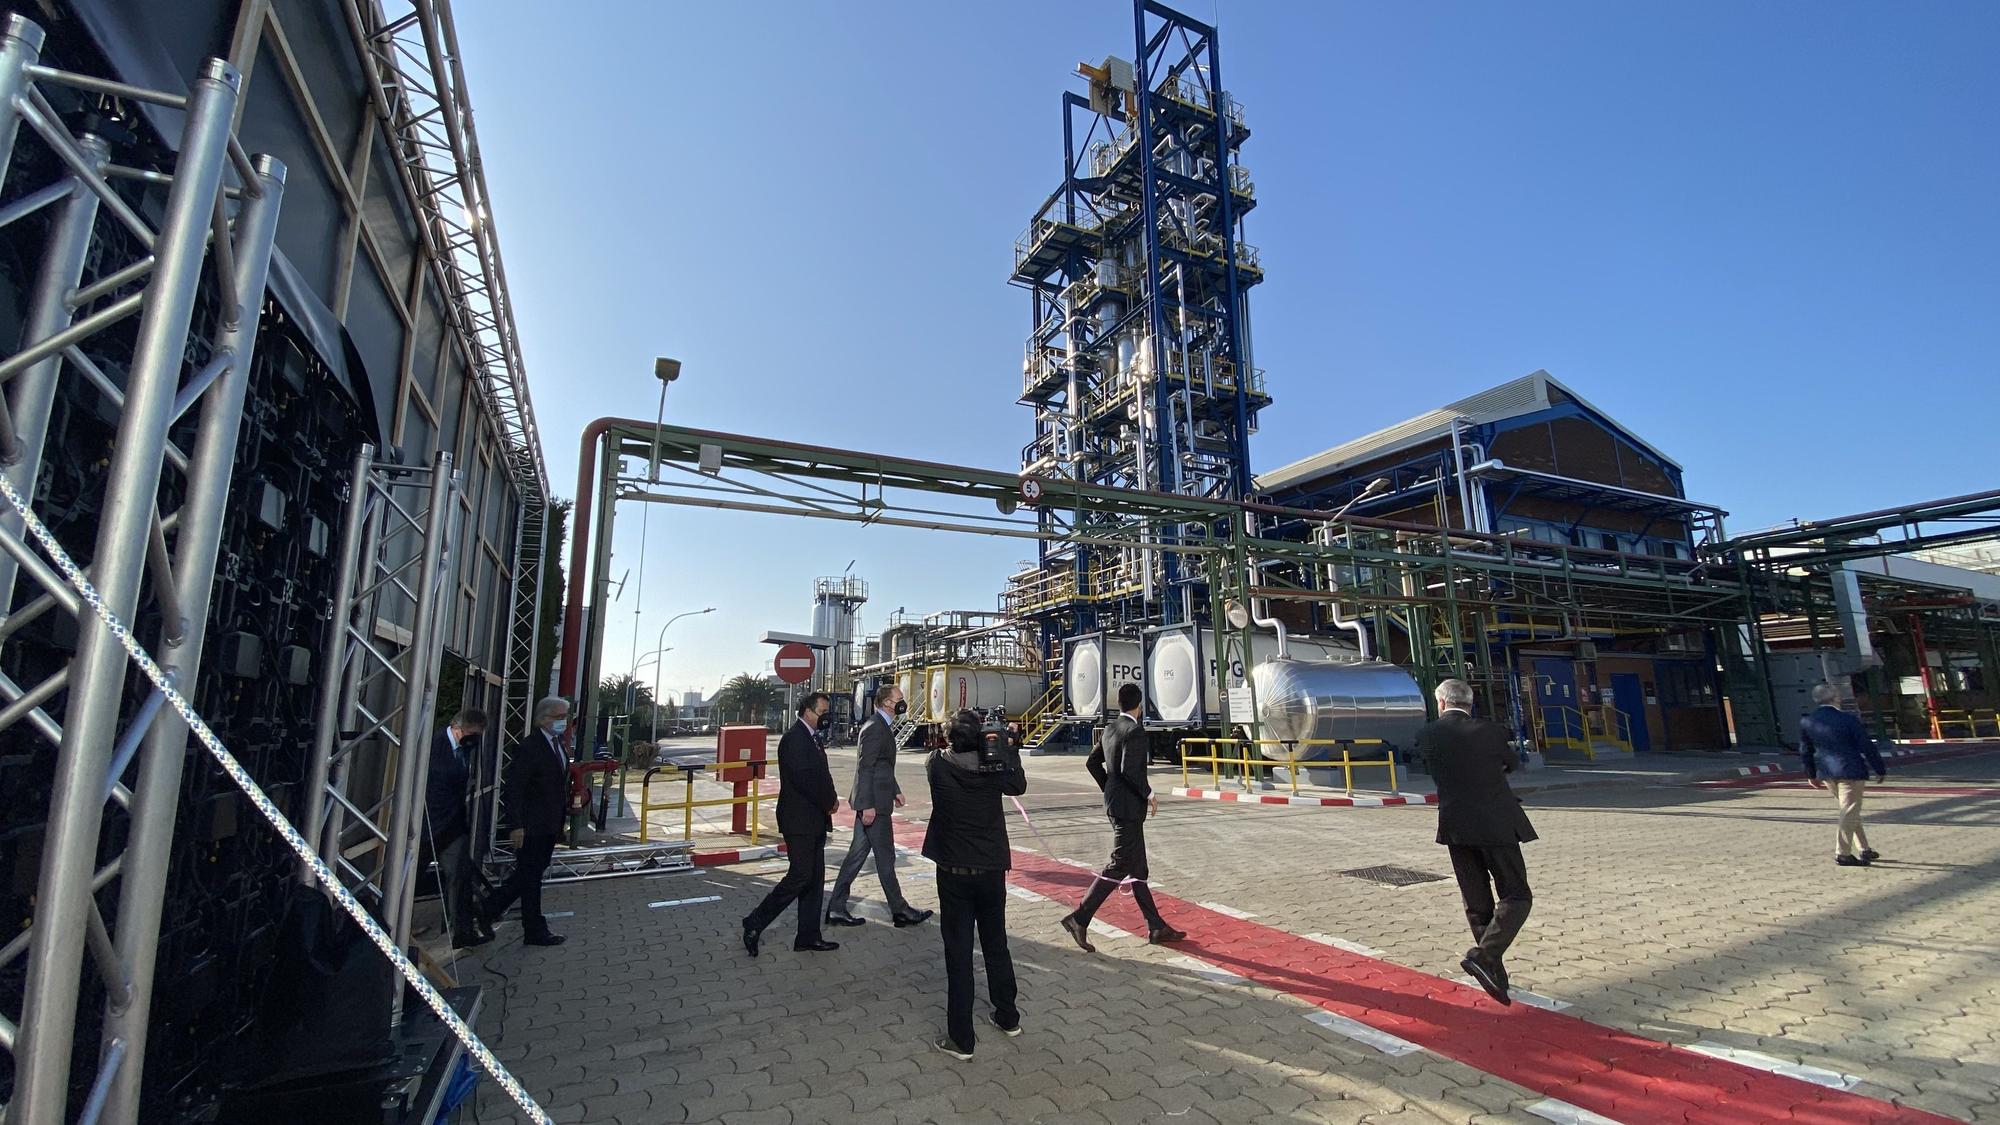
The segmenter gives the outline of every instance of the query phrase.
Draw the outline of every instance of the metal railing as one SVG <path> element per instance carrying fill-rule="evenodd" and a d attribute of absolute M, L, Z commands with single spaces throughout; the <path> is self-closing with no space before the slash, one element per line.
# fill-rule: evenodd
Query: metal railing
<path fill-rule="evenodd" d="M 694 810 L 698 808 L 749 806 L 748 824 L 751 844 L 756 845 L 760 840 L 762 784 L 769 758 L 740 761 L 672 764 L 650 767 L 642 779 L 642 792 L 639 807 L 639 838 L 642 843 L 650 841 L 650 816 L 654 811 L 683 810 L 683 840 L 692 840 Z M 748 794 L 720 798 L 695 799 L 694 788 L 697 777 L 709 771 L 734 770 L 752 770 L 747 784 Z M 653 802 L 650 795 L 650 787 L 656 775 L 675 771 L 682 772 L 684 788 L 680 800 Z"/>
<path fill-rule="evenodd" d="M 1625 753 L 1632 753 L 1631 717 L 1618 708 L 1608 705 L 1589 710 L 1558 704 L 1540 708 L 1532 723 L 1537 743 L 1545 749 L 1557 748 L 1580 753 L 1594 762 L 1600 740 Z M 1550 733 L 1550 716 L 1562 719 L 1561 733 Z"/>
<path fill-rule="evenodd" d="M 1930 716 L 1931 738 L 1959 737 L 1982 738 L 1981 725 L 1991 725 L 1994 736 L 2000 736 L 2000 711 L 1990 710 L 1982 712 L 1962 709 L 1940 709 Z M 1963 729 L 1964 735 L 1946 734 L 1948 728 L 1952 730 Z"/>
<path fill-rule="evenodd" d="M 1387 767 L 1390 793 L 1400 793 L 1394 749 L 1381 739 L 1313 739 L 1301 740 L 1203 738 L 1182 740 L 1181 763 L 1184 788 L 1189 783 L 1191 764 L 1206 764 L 1210 767 L 1212 784 L 1220 786 L 1224 764 L 1242 769 L 1246 778 L 1255 780 L 1257 769 L 1286 768 L 1291 793 L 1297 794 L 1299 767 L 1342 769 L 1345 793 L 1353 794 L 1352 771 L 1356 768 Z M 1339 748 L 1340 758 L 1298 758 L 1300 748 L 1310 749 L 1316 747 Z M 1351 755 L 1356 746 L 1379 747 L 1383 755 L 1380 759 L 1354 760 Z M 1198 755 L 1189 753 L 1191 747 L 1232 748 L 1237 752 L 1228 756 L 1217 753 Z M 1254 757 L 1250 750 L 1268 746 L 1285 747 L 1284 758 L 1271 758 L 1259 751 Z"/>

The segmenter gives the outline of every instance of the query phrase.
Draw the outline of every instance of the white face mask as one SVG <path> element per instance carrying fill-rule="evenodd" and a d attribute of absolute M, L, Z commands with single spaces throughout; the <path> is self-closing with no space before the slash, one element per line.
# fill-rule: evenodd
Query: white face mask
<path fill-rule="evenodd" d="M 559 735 L 565 732 L 568 722 L 567 718 L 559 718 L 551 721 L 550 731 L 552 734 Z"/>

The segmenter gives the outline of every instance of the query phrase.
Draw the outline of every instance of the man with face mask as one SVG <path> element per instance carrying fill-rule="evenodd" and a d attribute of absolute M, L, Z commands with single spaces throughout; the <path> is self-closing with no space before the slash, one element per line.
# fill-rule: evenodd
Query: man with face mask
<path fill-rule="evenodd" d="M 831 699 L 825 692 L 810 692 L 798 704 L 798 722 L 781 738 L 778 750 L 780 778 L 777 820 L 786 845 L 789 864 L 788 872 L 742 924 L 743 944 L 751 958 L 759 955 L 761 932 L 795 901 L 799 907 L 794 951 L 824 952 L 838 949 L 838 944 L 823 940 L 820 909 L 824 886 L 824 847 L 839 800 L 823 751 L 818 747 L 813 734 L 827 719 Z"/>
<path fill-rule="evenodd" d="M 472 908 L 472 893 L 476 876 L 470 864 L 470 821 L 467 811 L 473 757 L 487 721 L 484 712 L 469 708 L 460 711 L 449 725 L 438 731 L 433 741 L 426 780 L 426 809 L 431 847 L 436 860 L 446 923 L 454 949 L 480 945 L 492 939 L 492 933 L 482 927 Z"/>
<path fill-rule="evenodd" d="M 510 761 L 503 797 L 513 828 L 509 838 L 516 852 L 512 873 L 485 903 L 482 913 L 488 925 L 518 899 L 521 903 L 525 945 L 557 946 L 567 939 L 551 932 L 541 909 L 541 881 L 563 828 L 569 787 L 569 764 L 562 737 L 567 727 L 570 704 L 560 697 L 548 697 L 535 706 L 535 731 L 517 746 Z"/>
<path fill-rule="evenodd" d="M 918 925 L 932 917 L 932 911 L 914 909 L 903 896 L 895 871 L 895 853 L 891 822 L 893 811 L 906 805 L 895 775 L 896 746 L 893 731 L 896 718 L 908 710 L 900 688 L 892 684 L 878 691 L 876 710 L 859 731 L 858 769 L 848 801 L 856 813 L 853 839 L 828 900 L 827 923 L 838 926 L 860 926 L 866 921 L 847 911 L 851 886 L 869 854 L 874 855 L 876 871 L 897 928 Z"/>

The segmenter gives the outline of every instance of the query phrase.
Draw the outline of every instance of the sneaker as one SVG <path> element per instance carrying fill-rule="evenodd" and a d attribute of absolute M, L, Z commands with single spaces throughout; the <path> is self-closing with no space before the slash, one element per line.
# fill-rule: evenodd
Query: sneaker
<path fill-rule="evenodd" d="M 1858 854 L 1860 859 L 1867 863 L 1871 863 L 1881 858 L 1880 853 L 1872 849 L 1865 849 Z"/>
<path fill-rule="evenodd" d="M 961 1050 L 947 1037 L 943 1037 L 935 1041 L 934 1046 L 939 1050 L 944 1052 L 961 1061 L 970 1061 L 974 1058 L 971 1050 Z"/>
<path fill-rule="evenodd" d="M 1004 1035 L 1010 1038 L 1017 1037 L 1022 1034 L 1022 1028 L 1018 1022 L 1011 1028 L 1000 1023 L 998 1017 L 989 1014 L 988 1021 L 994 1028 Z"/>
<path fill-rule="evenodd" d="M 1836 864 L 1843 867 L 1866 866 L 1871 862 L 1866 858 L 1849 855 L 1840 855 L 1835 858 Z"/>

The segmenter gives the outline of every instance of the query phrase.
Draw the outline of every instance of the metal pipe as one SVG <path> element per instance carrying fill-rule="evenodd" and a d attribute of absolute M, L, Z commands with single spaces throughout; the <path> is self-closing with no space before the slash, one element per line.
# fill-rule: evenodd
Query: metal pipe
<path fill-rule="evenodd" d="M 70 325 L 70 310 L 64 300 L 83 274 L 98 205 L 96 195 L 75 191 L 54 217 L 21 337 L 24 344 L 46 340 Z M 35 496 L 49 418 L 57 392 L 61 360 L 53 355 L 24 369 L 8 389 L 17 459 L 3 468 L 10 483 L 23 497 Z M 66 609 L 75 614 L 78 602 L 65 581 L 18 541 L 24 526 L 19 515 L 8 505 L 0 515 L 0 540 L 6 540 L 6 556 L 0 559 L 0 615 L 11 609 L 19 565 L 28 565 L 36 580 L 62 600 Z M 80 141 L 93 162 L 109 158 L 104 140 L 87 133 Z"/>
<path fill-rule="evenodd" d="M 371 724 L 363 730 L 354 725 L 365 713 L 359 702 L 365 679 L 361 665 L 369 658 L 387 667 L 390 661 L 372 648 L 367 629 L 355 625 L 356 614 L 370 626 L 380 619 L 380 582 L 370 592 L 350 594 L 347 615 L 338 621 L 338 647 L 328 656 L 337 677 L 330 686 L 338 690 L 336 717 L 332 729 L 337 736 L 323 793 L 334 798 L 336 803 L 327 811 L 322 851 L 323 862 L 345 861 L 341 845 L 347 813 L 352 807 L 344 796 L 355 748 L 384 724 L 368 714 Z M 377 480 L 378 465 L 367 463 L 355 486 L 355 504 L 360 505 L 362 526 L 356 575 L 372 575 L 379 567 L 386 520 L 386 488 Z"/>
<path fill-rule="evenodd" d="M 225 62 L 211 58 L 193 83 L 174 184 L 168 198 L 157 246 L 161 266 L 147 289 L 96 537 L 95 580 L 104 604 L 117 619 L 132 620 L 143 578 L 145 537 L 155 511 L 171 409 L 201 278 L 206 223 L 221 183 L 225 149 L 239 85 L 239 74 Z M 82 618 L 63 737 L 55 771 L 38 897 L 40 935 L 30 952 L 10 1125 L 60 1125 L 65 1119 L 83 943 L 103 805 L 101 787 L 116 732 L 129 657 L 103 620 L 92 614 Z M 157 898 L 164 885 L 140 886 L 129 878 L 122 891 Z"/>
<path fill-rule="evenodd" d="M 165 701 L 165 695 L 156 687 L 150 692 L 132 721 L 120 738 L 105 780 L 105 797 L 108 801 L 120 784 L 119 780 L 156 720 Z"/>
<path fill-rule="evenodd" d="M 0 731 L 7 730 L 24 717 L 30 720 L 36 731 L 52 743 L 60 743 L 62 735 L 61 729 L 39 705 L 66 686 L 69 669 L 65 667 L 46 678 L 33 689 L 25 691 L 4 672 L 0 672 L 0 693 L 14 701 L 0 713 Z"/>
<path fill-rule="evenodd" d="M 132 207 L 112 189 L 77 146 L 75 140 L 61 124 L 59 116 L 37 90 L 30 88 L 26 99 L 17 99 L 15 104 L 22 117 L 44 140 L 61 161 L 68 166 L 83 187 L 99 196 L 106 209 L 149 251 L 154 250 L 158 235 Z"/>
<path fill-rule="evenodd" d="M 47 358 L 142 310 L 146 302 L 147 293 L 143 291 L 128 296 L 0 361 L 0 381 L 9 380 L 18 372 Z"/>
<path fill-rule="evenodd" d="M 224 348 L 217 351 L 206 366 L 191 379 L 177 394 L 172 416 L 176 422 L 182 417 L 219 377 L 231 369 L 236 362 L 236 354 L 232 348 Z"/>
<path fill-rule="evenodd" d="M 1536 479 L 1585 487 L 1595 490 L 1664 504 L 1698 512 L 1712 512 L 1722 515 L 1728 514 L 1713 506 L 1669 495 L 1604 484 L 1561 475 L 1511 466 L 1499 459 L 1490 459 L 1473 465 L 1465 471 L 1469 476 L 1477 476 L 1503 472 Z"/>
<path fill-rule="evenodd" d="M 44 29 L 20 14 L 8 13 L 0 24 L 0 180 L 4 180 L 9 170 L 21 119 L 16 109 L 24 93 L 32 87 L 33 78 L 29 70 L 38 64 L 45 37 Z"/>
<path fill-rule="evenodd" d="M 38 81 L 48 81 L 118 98 L 155 104 L 184 110 L 188 104 L 188 97 L 150 89 L 116 81 L 35 64 L 29 68 L 30 75 Z"/>
<path fill-rule="evenodd" d="M 127 1045 L 121 1040 L 113 1040 L 108 1043 L 101 1057 L 97 1076 L 78 1119 L 78 1125 L 97 1125 L 105 1105 L 105 1100 L 118 1076 L 134 1068 L 122 1065 L 127 1052 Z"/>
<path fill-rule="evenodd" d="M 1456 416 L 1451 420 L 1450 429 L 1452 445 L 1453 469 L 1459 501 L 1459 524 L 1462 529 L 1476 531 L 1471 512 L 1468 473 L 1461 436 L 1461 428 L 1466 419 Z"/>
<path fill-rule="evenodd" d="M 72 308 L 82 307 L 108 294 L 149 274 L 157 264 L 157 256 L 148 254 L 131 264 L 101 278 L 90 285 L 76 290 L 66 296 L 65 303 Z"/>
<path fill-rule="evenodd" d="M 19 220 L 77 192 L 76 180 L 65 178 L 18 199 L 0 208 L 0 228 L 4 228 Z"/>

